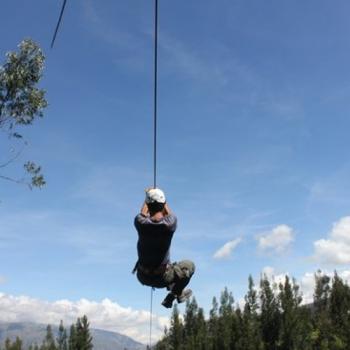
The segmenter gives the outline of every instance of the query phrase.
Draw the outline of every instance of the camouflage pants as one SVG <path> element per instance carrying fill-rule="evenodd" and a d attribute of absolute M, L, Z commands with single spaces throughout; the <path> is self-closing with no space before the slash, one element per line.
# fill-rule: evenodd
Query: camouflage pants
<path fill-rule="evenodd" d="M 146 274 L 139 270 L 137 272 L 137 277 L 140 282 L 145 285 L 157 288 L 166 288 L 172 292 L 177 295 L 181 295 L 182 291 L 189 283 L 191 278 L 195 271 L 195 266 L 193 262 L 188 260 L 184 260 L 179 262 L 175 262 L 171 264 L 168 264 L 164 273 L 160 275 L 154 275 Z"/>

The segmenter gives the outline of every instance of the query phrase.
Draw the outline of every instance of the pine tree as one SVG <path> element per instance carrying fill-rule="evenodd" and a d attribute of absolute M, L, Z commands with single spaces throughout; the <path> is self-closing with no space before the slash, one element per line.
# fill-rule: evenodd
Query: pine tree
<path fill-rule="evenodd" d="M 9 338 L 6 338 L 5 343 L 5 350 L 22 350 L 22 340 L 18 337 L 17 336 L 14 342 L 11 342 Z"/>
<path fill-rule="evenodd" d="M 234 315 L 233 311 L 233 307 L 234 299 L 231 292 L 230 293 L 226 287 L 222 293 L 221 293 L 219 310 L 218 337 L 218 344 L 220 350 L 230 350 L 231 344 L 231 335 Z"/>
<path fill-rule="evenodd" d="M 164 334 L 161 340 L 157 342 L 157 343 L 154 348 L 156 350 L 166 350 L 171 349 L 169 333 L 167 327 L 165 327 L 164 332 Z"/>
<path fill-rule="evenodd" d="M 208 340 L 207 342 L 208 337 L 207 328 L 207 324 L 205 319 L 204 312 L 203 308 L 199 308 L 197 314 L 197 323 L 196 321 L 197 326 L 196 341 L 196 345 L 198 350 L 207 350 L 208 348 Z"/>
<path fill-rule="evenodd" d="M 240 328 L 242 333 L 239 336 L 242 338 L 239 345 L 241 349 L 250 350 L 256 350 L 260 349 L 262 344 L 258 316 L 258 297 L 257 292 L 254 287 L 254 282 L 252 277 L 250 274 L 248 281 L 248 292 L 245 297 L 245 304 L 243 313 L 243 317 L 239 320 L 241 324 Z"/>
<path fill-rule="evenodd" d="M 286 275 L 284 284 L 280 283 L 279 288 L 280 289 L 279 298 L 281 309 L 281 319 L 280 348 L 283 349 L 297 350 L 301 348 L 306 349 L 307 345 L 305 341 L 305 326 L 300 308 L 302 298 L 299 292 L 299 287 L 294 279 L 291 284 L 290 278 Z"/>
<path fill-rule="evenodd" d="M 71 350 L 77 350 L 78 347 L 77 342 L 77 333 L 75 324 L 72 324 L 70 328 L 70 333 L 68 341 L 68 349 Z"/>
<path fill-rule="evenodd" d="M 265 348 L 269 350 L 274 350 L 278 349 L 278 345 L 280 326 L 280 318 L 279 307 L 278 302 L 271 287 L 270 283 L 267 277 L 265 276 L 261 279 L 260 286 L 260 292 L 261 314 L 260 318 L 261 320 L 261 324 L 262 338 Z"/>
<path fill-rule="evenodd" d="M 350 336 L 349 332 L 350 326 L 350 290 L 349 286 L 344 283 L 342 279 L 338 275 L 336 271 L 333 280 L 332 287 L 330 293 L 329 310 L 329 314 L 332 325 L 332 333 L 333 337 L 332 344 L 332 348 L 337 349 L 348 349 L 350 346 Z"/>
<path fill-rule="evenodd" d="M 170 345 L 172 350 L 180 350 L 182 349 L 183 339 L 183 325 L 180 319 L 178 309 L 176 304 L 173 309 L 172 315 L 171 318 L 171 324 L 169 332 L 169 339 Z"/>
<path fill-rule="evenodd" d="M 218 303 L 216 297 L 213 297 L 212 303 L 212 307 L 209 313 L 208 330 L 208 348 L 211 350 L 219 350 L 218 337 L 219 322 L 218 319 Z"/>
<path fill-rule="evenodd" d="M 40 348 L 40 350 L 57 350 L 54 337 L 52 331 L 52 329 L 50 325 L 48 325 L 46 329 L 46 335 L 44 340 Z"/>
<path fill-rule="evenodd" d="M 183 337 L 184 349 L 187 350 L 194 350 L 196 346 L 196 331 L 197 333 L 196 326 L 197 328 L 196 321 L 196 315 L 198 311 L 198 306 L 196 301 L 194 297 L 189 301 L 187 301 L 186 306 L 184 317 Z"/>
<path fill-rule="evenodd" d="M 193 298 L 186 303 L 186 308 L 184 318 L 183 341 L 184 349 L 189 350 L 200 350 L 205 348 L 207 335 L 206 328 L 206 324 L 204 316 L 204 312 L 202 308 L 199 308 L 195 298 Z"/>
<path fill-rule="evenodd" d="M 39 350 L 39 348 L 38 344 L 34 343 L 35 344 L 31 344 L 28 350 Z"/>
<path fill-rule="evenodd" d="M 315 275 L 315 282 L 314 303 L 315 311 L 314 313 L 313 324 L 314 329 L 312 333 L 311 338 L 313 345 L 313 349 L 318 350 L 328 350 L 330 346 L 331 332 L 331 324 L 329 316 L 329 311 L 330 289 L 330 277 L 318 271 Z"/>
<path fill-rule="evenodd" d="M 245 323 L 244 318 L 242 311 L 238 306 L 235 311 L 236 324 L 235 335 L 232 335 L 233 339 L 234 337 L 233 343 L 233 347 L 231 347 L 235 350 L 246 350 L 247 348 L 247 343 L 249 343 L 249 339 L 247 339 Z"/>
<path fill-rule="evenodd" d="M 76 345 L 77 346 L 75 350 L 90 350 L 93 348 L 92 339 L 89 328 L 89 323 L 87 318 L 85 315 L 81 318 L 77 318 L 76 329 L 76 336 L 77 340 Z"/>
<path fill-rule="evenodd" d="M 68 350 L 67 335 L 66 329 L 65 329 L 63 325 L 63 321 L 61 320 L 58 331 L 57 343 L 58 345 L 58 350 Z"/>

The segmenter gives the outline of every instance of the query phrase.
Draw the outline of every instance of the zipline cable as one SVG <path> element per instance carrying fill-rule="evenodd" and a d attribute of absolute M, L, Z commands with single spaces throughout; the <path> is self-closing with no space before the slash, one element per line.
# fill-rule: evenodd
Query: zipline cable
<path fill-rule="evenodd" d="M 153 142 L 154 150 L 153 154 L 154 172 L 154 188 L 156 188 L 157 180 L 157 99 L 158 67 L 158 0 L 155 0 L 155 10 L 154 19 L 155 23 L 154 32 L 154 138 Z"/>
<path fill-rule="evenodd" d="M 68 0 L 63 0 L 63 4 L 62 5 L 61 10 L 57 24 L 55 30 L 53 38 L 51 44 L 51 49 L 53 48 L 58 31 L 62 20 L 63 15 L 67 1 Z"/>
<path fill-rule="evenodd" d="M 153 187 L 156 188 L 157 182 L 157 97 L 158 89 L 157 91 L 158 69 L 158 0 L 155 0 L 154 27 L 154 102 L 154 118 L 153 129 L 154 127 L 153 134 L 154 138 L 153 139 L 153 174 L 154 176 Z M 149 342 L 149 348 L 152 349 L 152 340 L 153 304 L 153 294 L 155 288 L 151 287 L 150 313 L 150 319 Z"/>

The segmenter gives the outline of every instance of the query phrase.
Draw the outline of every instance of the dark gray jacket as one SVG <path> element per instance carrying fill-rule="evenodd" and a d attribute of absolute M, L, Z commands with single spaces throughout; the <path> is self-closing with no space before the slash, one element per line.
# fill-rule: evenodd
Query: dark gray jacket
<path fill-rule="evenodd" d="M 150 217 L 139 214 L 135 217 L 134 223 L 138 233 L 138 241 L 137 245 L 138 257 L 139 258 L 138 263 L 147 268 L 154 269 L 170 261 L 170 247 L 172 238 L 177 226 L 177 218 L 173 215 L 167 215 L 159 221 L 153 221 Z"/>

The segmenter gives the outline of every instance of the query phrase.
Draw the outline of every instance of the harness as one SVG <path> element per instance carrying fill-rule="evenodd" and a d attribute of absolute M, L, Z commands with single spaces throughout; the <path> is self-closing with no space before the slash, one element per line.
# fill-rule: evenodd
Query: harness
<path fill-rule="evenodd" d="M 139 263 L 139 260 L 138 260 L 135 265 L 132 271 L 133 275 L 134 273 L 135 275 L 136 271 L 139 271 L 146 275 L 151 276 L 158 276 L 163 275 L 166 271 L 169 264 L 162 264 L 159 266 L 155 268 L 149 268 L 144 266 Z"/>

